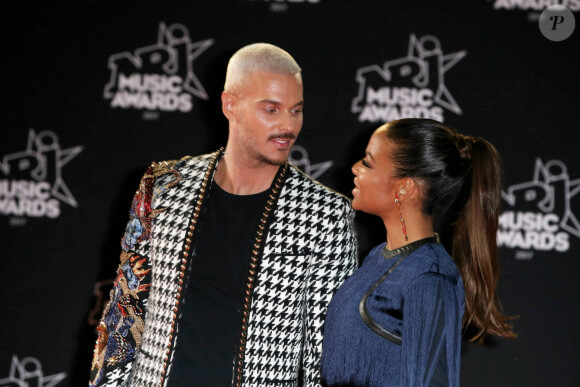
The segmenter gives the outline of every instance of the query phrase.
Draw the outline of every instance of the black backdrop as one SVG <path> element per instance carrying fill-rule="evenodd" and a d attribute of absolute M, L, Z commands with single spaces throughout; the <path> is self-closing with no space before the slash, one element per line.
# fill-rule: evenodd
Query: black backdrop
<path fill-rule="evenodd" d="M 118 263 L 119 245 L 133 192 L 148 163 L 212 151 L 225 142 L 228 124 L 221 114 L 219 98 L 228 57 L 241 46 L 262 40 L 287 49 L 303 67 L 306 106 L 304 127 L 292 157 L 299 166 L 328 185 L 349 196 L 353 184 L 349 166 L 361 156 L 371 131 L 383 121 L 408 116 L 437 118 L 469 134 L 484 136 L 494 143 L 502 155 L 506 171 L 502 219 L 498 237 L 501 247 L 500 295 L 507 314 L 521 316 L 515 323 L 519 338 L 512 341 L 490 339 L 483 345 L 463 343 L 461 382 L 464 386 L 577 385 L 579 297 L 580 201 L 580 160 L 577 154 L 580 74 L 579 31 L 560 43 L 543 37 L 536 21 L 545 4 L 541 1 L 481 0 L 466 2 L 396 1 L 374 0 L 356 2 L 323 0 L 133 1 L 73 0 L 0 6 L 2 17 L 0 84 L 1 91 L 0 140 L 0 386 L 80 386 L 86 383 L 95 337 L 94 326 Z M 385 238 L 381 223 L 370 216 L 356 215 L 361 255 Z M 580 2 L 572 0 L 562 2 L 578 15 Z"/>

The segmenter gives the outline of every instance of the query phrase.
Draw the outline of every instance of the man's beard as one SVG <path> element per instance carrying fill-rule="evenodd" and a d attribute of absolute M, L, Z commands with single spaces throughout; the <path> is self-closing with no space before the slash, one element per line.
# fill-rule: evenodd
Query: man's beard
<path fill-rule="evenodd" d="M 287 158 L 283 160 L 273 160 L 266 157 L 261 154 L 258 154 L 258 160 L 267 164 L 275 166 L 280 166 L 286 163 L 287 159 Z"/>
<path fill-rule="evenodd" d="M 275 160 L 268 158 L 261 154 L 256 155 L 258 156 L 258 160 L 267 164 L 275 166 L 279 166 L 285 164 L 287 160 L 287 156 L 284 160 Z M 295 140 L 297 136 L 295 134 L 291 133 L 284 133 L 286 134 L 282 134 L 272 135 L 268 137 L 268 141 L 277 139 L 294 140 Z M 289 154 L 291 150 L 292 146 L 290 146 L 290 149 L 288 153 Z"/>

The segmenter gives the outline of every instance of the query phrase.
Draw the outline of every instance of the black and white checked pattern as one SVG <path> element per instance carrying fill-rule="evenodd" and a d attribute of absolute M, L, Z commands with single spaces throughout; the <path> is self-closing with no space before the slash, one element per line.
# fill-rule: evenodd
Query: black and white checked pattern
<path fill-rule="evenodd" d="M 170 345 L 172 326 L 174 319 L 174 308 L 178 295 L 178 277 L 185 234 L 193 209 L 194 201 L 197 197 L 202 180 L 196 177 L 203 177 L 208 165 L 211 155 L 207 155 L 194 159 L 188 159 L 180 170 L 182 180 L 179 184 L 165 192 L 159 192 L 174 178 L 170 175 L 162 176 L 155 184 L 156 189 L 152 205 L 154 209 L 167 208 L 153 219 L 150 244 L 150 254 L 152 270 L 152 280 L 145 321 L 145 327 L 141 347 L 132 372 L 131 386 L 157 386 L 162 379 L 163 367 L 167 349 Z"/>
<path fill-rule="evenodd" d="M 322 326 L 327 306 L 335 290 L 355 270 L 356 258 L 356 243 L 352 227 L 353 214 L 348 200 L 309 178 L 296 168 L 292 167 L 279 198 L 265 246 L 253 298 L 247 344 L 246 357 L 245 386 L 262 386 L 283 381 L 294 381 L 286 385 L 298 385 L 298 373 L 301 366 L 304 373 L 304 386 L 314 386 L 319 384 L 319 362 L 322 345 Z M 298 364 L 302 353 L 302 364 Z"/>
<path fill-rule="evenodd" d="M 357 262 L 356 245 L 352 222 L 354 214 L 347 199 L 308 177 L 296 168 L 291 166 L 277 202 L 269 228 L 253 294 L 245 355 L 244 386 L 312 386 L 319 385 L 319 360 L 322 347 L 322 325 L 327 306 L 334 291 L 354 270 Z M 153 219 L 151 240 L 140 247 L 148 247 L 149 251 L 138 251 L 150 257 L 153 271 L 141 347 L 132 366 L 123 367 L 131 370 L 122 378 L 107 378 L 107 386 L 157 386 L 162 384 L 164 367 L 171 367 L 163 361 L 167 356 L 171 359 L 171 340 L 175 301 L 178 297 L 178 275 L 186 231 L 201 184 L 212 154 L 189 159 L 177 166 L 183 180 L 164 193 L 161 188 L 174 178 L 170 175 L 162 176 L 157 180 L 153 204 L 155 209 L 167 208 Z M 298 383 L 299 368 L 303 369 L 304 383 Z"/>

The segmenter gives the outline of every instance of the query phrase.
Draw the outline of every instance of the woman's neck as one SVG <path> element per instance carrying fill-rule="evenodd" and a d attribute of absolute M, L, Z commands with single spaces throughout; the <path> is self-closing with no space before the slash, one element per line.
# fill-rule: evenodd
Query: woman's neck
<path fill-rule="evenodd" d="M 386 237 L 387 243 L 387 249 L 392 250 L 398 248 L 407 244 L 424 238 L 431 237 L 434 235 L 433 224 L 433 218 L 430 216 L 425 216 L 422 213 L 414 216 L 412 214 L 404 215 L 403 216 L 407 238 L 405 238 L 405 232 L 403 232 L 403 225 L 399 217 L 392 219 L 383 219 L 387 233 Z"/>

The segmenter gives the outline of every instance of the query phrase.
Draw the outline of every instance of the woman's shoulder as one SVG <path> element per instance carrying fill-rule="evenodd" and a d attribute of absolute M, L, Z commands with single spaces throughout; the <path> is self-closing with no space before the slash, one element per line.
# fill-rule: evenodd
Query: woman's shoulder
<path fill-rule="evenodd" d="M 429 274 L 427 273 L 438 274 L 455 280 L 460 277 L 460 275 L 456 265 L 451 257 L 444 247 L 438 243 L 424 245 L 413 252 L 409 258 L 413 258 L 407 260 L 409 264 L 414 267 L 416 275 Z"/>
<path fill-rule="evenodd" d="M 407 257 L 412 259 L 407 259 L 411 265 L 407 268 L 410 273 L 409 278 L 405 281 L 407 290 L 414 294 L 439 294 L 438 289 L 448 289 L 442 293 L 447 294 L 451 299 L 455 299 L 462 306 L 464 298 L 463 282 L 458 269 L 451 257 L 442 245 L 438 244 L 431 244 L 423 246 L 415 251 L 413 257 Z"/>

